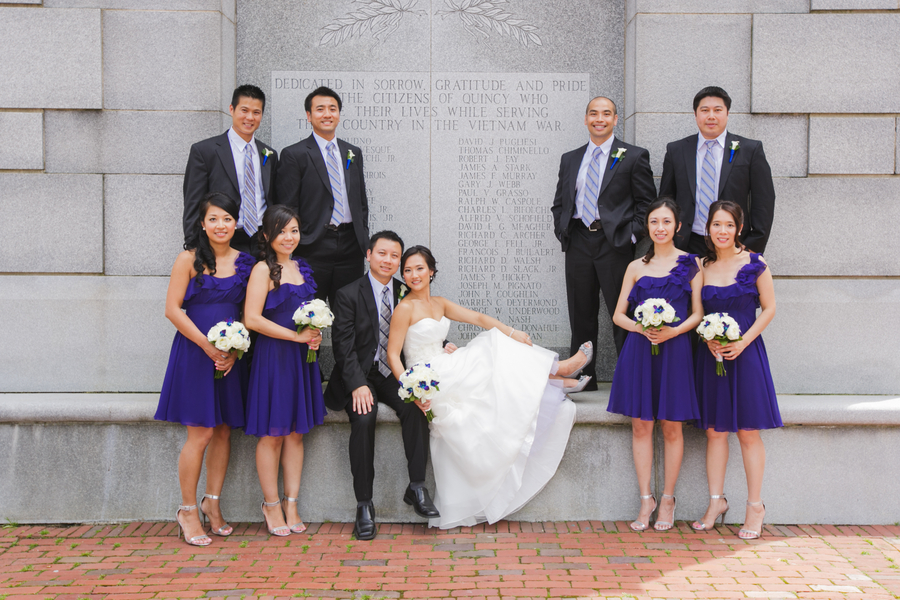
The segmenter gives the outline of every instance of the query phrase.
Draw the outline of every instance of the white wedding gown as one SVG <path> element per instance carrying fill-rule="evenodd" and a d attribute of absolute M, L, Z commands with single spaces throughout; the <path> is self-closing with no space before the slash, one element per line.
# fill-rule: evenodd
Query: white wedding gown
<path fill-rule="evenodd" d="M 495 329 L 481 333 L 467 345 L 450 354 L 443 352 L 442 343 L 447 335 L 451 321 L 445 317 L 439 321 L 427 317 L 409 327 L 403 346 L 407 367 L 423 361 L 438 373 L 439 389 L 431 404 L 435 417 L 431 424 L 431 455 L 436 484 L 435 503 L 442 516 L 430 520 L 429 525 L 446 529 L 486 522 L 493 523 L 520 509 L 543 488 L 555 472 L 564 453 L 575 416 L 575 407 L 559 387 L 549 384 L 548 375 L 556 370 L 558 358 L 554 352 L 535 346 L 531 347 L 513 340 Z"/>

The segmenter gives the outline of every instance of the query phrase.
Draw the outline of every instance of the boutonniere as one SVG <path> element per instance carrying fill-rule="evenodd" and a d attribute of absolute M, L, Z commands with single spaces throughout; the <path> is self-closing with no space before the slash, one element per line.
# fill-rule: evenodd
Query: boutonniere
<path fill-rule="evenodd" d="M 347 160 L 345 170 L 348 170 L 355 157 L 351 149 L 347 151 L 346 162 Z"/>
<path fill-rule="evenodd" d="M 405 284 L 401 284 L 399 293 L 398 297 L 398 301 L 403 299 L 408 292 L 409 290 Z"/>
<path fill-rule="evenodd" d="M 614 160 L 613 161 L 610 167 L 610 171 L 619 160 L 623 156 L 626 151 L 626 148 L 621 148 L 620 146 L 612 156 Z"/>
<path fill-rule="evenodd" d="M 735 151 L 739 150 L 739 141 L 732 141 L 730 149 L 730 154 L 729 163 L 731 163 L 734 157 Z"/>
<path fill-rule="evenodd" d="M 264 148 L 262 153 L 263 155 L 263 160 L 262 165 L 264 166 L 265 165 L 267 160 L 270 155 L 274 154 L 274 151 L 271 150 L 267 148 Z"/>

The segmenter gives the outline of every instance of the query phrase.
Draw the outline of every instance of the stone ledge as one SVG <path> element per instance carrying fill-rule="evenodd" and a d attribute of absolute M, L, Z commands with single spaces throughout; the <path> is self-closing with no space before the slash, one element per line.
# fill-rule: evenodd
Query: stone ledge
<path fill-rule="evenodd" d="M 158 402 L 158 394 L 143 393 L 79 394 L 55 393 L 0 393 L 0 423 L 33 423 L 96 422 L 121 423 L 154 422 L 153 416 Z M 900 396 L 834 395 L 779 395 L 778 399 L 784 423 L 788 426 L 900 426 Z M 606 412 L 610 384 L 601 384 L 601 391 L 576 394 L 572 397 L 577 406 L 576 424 L 595 425 L 629 425 L 629 418 Z M 341 424 L 349 422 L 345 413 L 328 411 L 325 424 Z M 393 410 L 383 410 L 378 413 L 378 423 L 399 423 Z"/>

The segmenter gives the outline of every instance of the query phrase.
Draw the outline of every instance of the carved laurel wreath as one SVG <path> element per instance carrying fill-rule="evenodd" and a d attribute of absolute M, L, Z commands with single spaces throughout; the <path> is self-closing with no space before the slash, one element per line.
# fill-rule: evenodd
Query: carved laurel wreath
<path fill-rule="evenodd" d="M 376 40 L 383 41 L 399 27 L 401 21 L 406 14 L 425 15 L 425 10 L 416 10 L 417 0 L 351 0 L 358 7 L 344 17 L 336 19 L 323 28 L 324 33 L 320 41 L 321 46 L 337 46 L 354 37 L 360 37 L 365 31 L 370 31 Z M 510 0 L 443 0 L 450 10 L 439 10 L 435 13 L 443 18 L 457 13 L 467 32 L 477 38 L 479 34 L 487 38 L 492 32 L 513 38 L 524 46 L 532 45 L 542 46 L 541 38 L 535 32 L 538 28 L 520 19 L 515 19 L 513 14 L 505 11 L 500 5 L 507 4 Z"/>

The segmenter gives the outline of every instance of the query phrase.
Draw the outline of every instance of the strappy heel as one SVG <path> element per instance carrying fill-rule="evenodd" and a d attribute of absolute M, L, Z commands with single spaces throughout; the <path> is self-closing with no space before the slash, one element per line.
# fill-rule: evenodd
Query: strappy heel
<path fill-rule="evenodd" d="M 300 522 L 292 526 L 289 526 L 290 531 L 293 533 L 303 533 L 307 528 L 306 524 L 301 520 Z M 298 498 L 293 498 L 284 496 L 281 501 L 282 505 L 282 509 L 285 514 L 286 521 L 287 519 L 287 512 L 284 508 L 284 502 L 294 503 L 298 503 Z"/>
<path fill-rule="evenodd" d="M 657 514 L 657 520 L 653 527 L 657 531 L 668 531 L 674 526 L 675 518 L 676 499 L 674 495 L 663 494 L 662 499 L 670 498 L 673 500 L 672 519 L 670 522 L 664 521 L 659 521 L 659 511 Z"/>
<path fill-rule="evenodd" d="M 761 500 L 757 502 L 747 502 L 747 506 L 758 506 L 762 505 L 763 509 L 763 519 L 760 524 L 760 530 L 757 531 L 741 528 L 738 533 L 738 537 L 745 540 L 751 540 L 760 538 L 763 531 L 763 524 L 765 517 L 765 505 Z"/>
<path fill-rule="evenodd" d="M 179 537 L 183 536 L 186 543 L 193 546 L 207 546 L 212 543 L 212 539 L 208 535 L 204 534 L 188 538 L 187 537 L 184 526 L 179 519 L 179 514 L 182 512 L 189 512 L 197 509 L 197 504 L 193 505 L 180 505 L 176 511 L 175 516 L 175 520 L 179 527 Z"/>
<path fill-rule="evenodd" d="M 637 520 L 633 521 L 629 526 L 634 531 L 639 532 L 648 529 L 650 520 L 651 520 L 653 512 L 659 507 L 653 495 L 641 495 L 639 496 L 641 500 L 650 499 L 654 499 L 654 506 L 650 513 L 647 524 Z"/>
<path fill-rule="evenodd" d="M 218 529 L 212 528 L 211 521 L 210 519 L 210 532 L 221 537 L 227 537 L 233 533 L 233 527 L 227 524 L 227 523 Z M 208 498 L 212 500 L 220 500 L 219 496 L 209 494 L 205 494 L 201 500 L 199 508 L 202 524 L 207 520 L 207 515 L 202 507 L 203 501 Z"/>
<path fill-rule="evenodd" d="M 268 519 L 264 510 L 264 507 L 274 507 L 276 506 L 281 507 L 281 501 L 269 502 L 263 501 L 261 505 L 261 510 L 263 514 L 266 527 L 270 534 L 281 537 L 287 536 L 291 534 L 290 528 L 286 525 L 273 528 L 269 525 Z"/>
<path fill-rule="evenodd" d="M 579 378 L 577 384 L 573 386 L 569 387 L 562 386 L 563 392 L 566 394 L 579 392 L 583 390 L 592 377 L 585 375 Z"/>
<path fill-rule="evenodd" d="M 708 526 L 704 523 L 699 521 L 692 522 L 690 527 L 696 531 L 703 531 L 712 530 L 715 526 L 717 520 L 721 517 L 722 525 L 724 525 L 725 515 L 729 508 L 725 494 L 724 493 L 720 495 L 710 495 L 710 499 L 722 499 L 726 500 L 726 506 L 724 510 L 714 517 L 712 525 Z"/>

